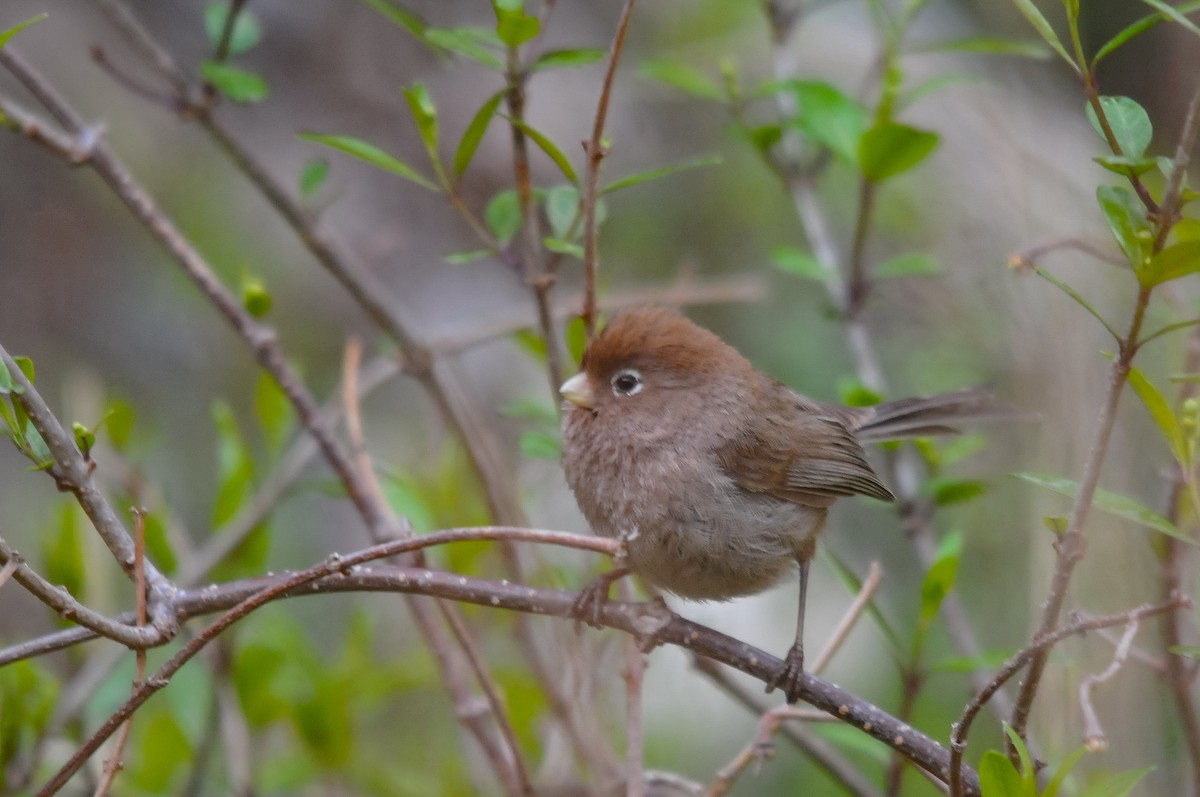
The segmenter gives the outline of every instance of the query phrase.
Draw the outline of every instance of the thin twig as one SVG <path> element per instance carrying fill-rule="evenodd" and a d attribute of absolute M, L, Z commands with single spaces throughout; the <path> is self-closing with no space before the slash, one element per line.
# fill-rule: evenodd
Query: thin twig
<path fill-rule="evenodd" d="M 1096 687 L 1109 680 L 1117 674 L 1127 659 L 1133 640 L 1140 626 L 1139 622 L 1135 617 L 1127 625 L 1110 664 L 1102 673 L 1084 678 L 1079 687 L 1080 706 L 1084 721 L 1084 745 L 1092 752 L 1099 752 L 1107 749 L 1107 740 L 1098 715 L 1092 703 L 1091 696 Z"/>
<path fill-rule="evenodd" d="M 21 565 L 23 561 L 18 555 L 14 555 L 6 561 L 0 571 L 0 589 L 2 589 L 14 573 Z"/>
<path fill-rule="evenodd" d="M 596 298 L 596 275 L 598 267 L 598 235 L 596 215 L 599 173 L 601 162 L 607 153 L 603 143 L 605 122 L 617 67 L 623 47 L 635 0 L 625 0 L 610 47 L 605 75 L 598 101 L 591 137 L 584 144 L 586 163 L 584 190 L 582 196 L 584 220 L 584 297 L 582 314 L 587 339 L 590 343 L 595 334 L 598 313 Z"/>
<path fill-rule="evenodd" d="M 645 660 L 638 637 L 632 634 L 625 641 L 625 665 L 622 675 L 625 685 L 626 745 L 625 797 L 645 797 L 644 744 L 642 692 L 644 680 Z M 629 601 L 633 596 L 633 588 L 627 578 L 618 584 L 619 594 L 622 600 Z"/>
<path fill-rule="evenodd" d="M 147 620 L 144 559 L 145 549 L 145 509 L 133 508 L 132 512 L 134 520 L 135 560 L 135 582 L 137 590 L 136 615 L 138 626 L 144 626 Z M 93 797 L 104 797 L 108 792 L 116 775 L 123 767 L 121 759 L 131 730 L 133 718 L 131 714 L 121 727 L 109 758 L 104 765 L 100 781 L 95 789 Z M 130 693 L 136 693 L 144 681 L 147 656 L 145 650 L 136 650 L 135 655 L 135 674 Z"/>
<path fill-rule="evenodd" d="M 1059 628 L 1039 637 L 1007 660 L 984 688 L 974 696 L 964 709 L 958 721 L 953 725 L 950 740 L 950 756 L 949 784 L 951 797 L 959 797 L 968 791 L 959 776 L 970 728 L 979 711 L 1001 686 L 1017 674 L 1032 659 L 1041 652 L 1050 649 L 1059 641 L 1069 636 L 1108 626 L 1123 625 L 1155 615 L 1193 605 L 1190 598 L 1178 592 L 1165 602 L 1153 605 L 1144 605 L 1125 612 L 1094 617 Z"/>
<path fill-rule="evenodd" d="M 811 671 L 819 676 L 839 649 L 869 604 L 882 579 L 882 569 L 877 561 L 873 561 L 870 565 L 868 574 L 855 598 L 812 665 Z"/>

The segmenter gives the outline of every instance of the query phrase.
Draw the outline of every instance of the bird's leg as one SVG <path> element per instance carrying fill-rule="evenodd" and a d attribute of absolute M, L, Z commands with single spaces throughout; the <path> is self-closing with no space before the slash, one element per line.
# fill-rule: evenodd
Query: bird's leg
<path fill-rule="evenodd" d="M 585 622 L 594 627 L 601 627 L 600 618 L 604 606 L 609 598 L 609 590 L 612 584 L 630 573 L 630 568 L 623 566 L 619 566 L 608 572 L 600 574 L 587 584 L 581 591 L 572 605 L 569 615 L 575 619 L 577 631 L 581 621 Z"/>
<path fill-rule="evenodd" d="M 795 640 L 784 659 L 783 666 L 768 685 L 767 692 L 779 688 L 783 690 L 788 704 L 795 704 L 799 698 L 800 685 L 804 671 L 804 653 L 803 640 L 808 576 L 811 554 L 807 556 L 802 554 L 798 556 L 800 581 L 798 605 L 798 615 Z"/>

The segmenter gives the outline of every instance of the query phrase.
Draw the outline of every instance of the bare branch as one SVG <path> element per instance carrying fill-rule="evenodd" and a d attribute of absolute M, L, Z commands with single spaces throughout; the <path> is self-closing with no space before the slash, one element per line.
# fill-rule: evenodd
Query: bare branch
<path fill-rule="evenodd" d="M 1091 700 L 1091 694 L 1097 686 L 1109 680 L 1117 674 L 1125 662 L 1140 624 L 1137 618 L 1133 618 L 1127 625 L 1109 666 L 1100 674 L 1088 676 L 1082 680 L 1079 688 L 1080 704 L 1084 719 L 1084 743 L 1090 752 L 1098 752 L 1107 749 L 1107 742 L 1103 729 Z"/>

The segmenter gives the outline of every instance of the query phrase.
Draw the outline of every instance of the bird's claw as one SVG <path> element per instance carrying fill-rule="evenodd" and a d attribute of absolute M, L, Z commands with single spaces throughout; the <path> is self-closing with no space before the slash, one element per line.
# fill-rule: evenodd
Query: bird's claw
<path fill-rule="evenodd" d="M 779 670 L 768 684 L 766 691 L 770 692 L 777 688 L 784 692 L 787 704 L 795 704 L 799 699 L 804 673 L 804 652 L 802 644 L 796 643 L 789 650 Z"/>
<path fill-rule="evenodd" d="M 585 622 L 596 629 L 601 627 L 600 619 L 605 605 L 609 599 L 608 592 L 612 582 L 604 574 L 594 579 L 583 588 L 572 605 L 569 614 L 575 621 L 575 629 L 577 633 L 581 630 L 581 624 Z"/>

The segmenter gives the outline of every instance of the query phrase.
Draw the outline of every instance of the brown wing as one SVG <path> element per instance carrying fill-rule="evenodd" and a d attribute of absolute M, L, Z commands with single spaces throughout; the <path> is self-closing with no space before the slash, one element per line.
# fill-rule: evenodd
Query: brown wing
<path fill-rule="evenodd" d="M 895 497 L 880 481 L 867 461 L 862 447 L 847 425 L 851 415 L 797 396 L 797 405 L 789 408 L 788 417 L 761 417 L 754 420 L 747 434 L 727 443 L 716 451 L 721 465 L 741 488 L 751 492 L 766 493 L 783 500 L 817 508 L 828 507 L 840 497 L 861 493 L 890 502 Z"/>

